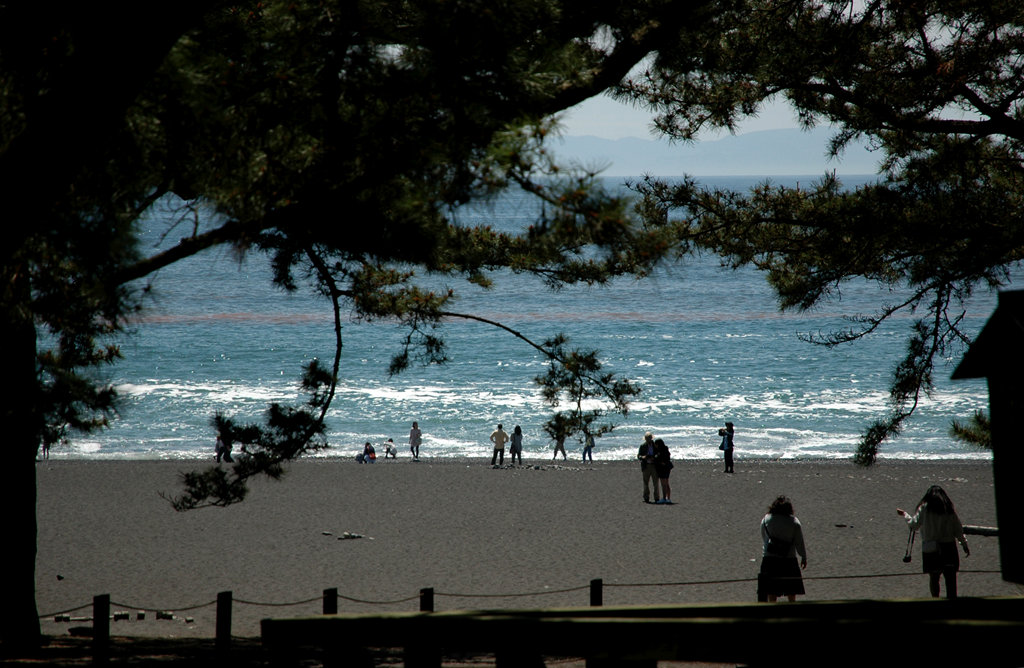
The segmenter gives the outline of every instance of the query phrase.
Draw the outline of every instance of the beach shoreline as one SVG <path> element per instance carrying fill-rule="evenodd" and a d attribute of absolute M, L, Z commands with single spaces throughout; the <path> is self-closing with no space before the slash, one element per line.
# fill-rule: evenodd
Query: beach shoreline
<path fill-rule="evenodd" d="M 926 597 L 928 586 L 916 551 L 910 564 L 902 563 L 908 530 L 894 508 L 913 508 L 930 484 L 940 484 L 949 492 L 965 525 L 996 526 L 990 462 L 882 460 L 871 469 L 836 460 L 736 460 L 736 475 L 722 474 L 720 460 L 678 460 L 671 476 L 674 506 L 643 504 L 640 468 L 630 461 L 531 460 L 521 467 L 490 468 L 489 459 L 411 459 L 404 457 L 364 466 L 348 459 L 311 459 L 294 462 L 282 481 L 257 480 L 242 505 L 177 513 L 165 499 L 179 490 L 179 473 L 213 464 L 208 460 L 48 460 L 37 463 L 39 533 L 37 567 L 37 601 L 45 635 L 66 635 L 69 623 L 52 621 L 56 612 L 85 617 L 94 595 L 109 594 L 117 610 L 147 610 L 146 619 L 113 623 L 114 635 L 212 638 L 217 593 L 230 590 L 234 596 L 233 635 L 257 637 L 261 618 L 319 614 L 324 589 L 338 588 L 340 612 L 416 611 L 421 588 L 434 588 L 436 609 L 498 609 L 587 606 L 591 579 L 603 580 L 605 605 L 690 604 L 754 600 L 761 546 L 757 526 L 769 502 L 780 493 L 792 498 L 809 547 L 805 600 Z M 997 539 L 971 536 L 972 556 L 961 561 L 960 591 L 963 596 L 1020 595 L 1020 588 L 1000 580 Z M 172 620 L 156 620 L 156 609 L 175 613 Z"/>

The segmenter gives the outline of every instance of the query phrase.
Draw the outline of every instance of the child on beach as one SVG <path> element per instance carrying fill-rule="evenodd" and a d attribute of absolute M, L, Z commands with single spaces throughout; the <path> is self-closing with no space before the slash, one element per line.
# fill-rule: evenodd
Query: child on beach
<path fill-rule="evenodd" d="M 414 421 L 409 435 L 410 450 L 413 457 L 414 461 L 418 460 L 419 448 L 421 443 L 422 433 L 418 426 L 418 422 Z"/>

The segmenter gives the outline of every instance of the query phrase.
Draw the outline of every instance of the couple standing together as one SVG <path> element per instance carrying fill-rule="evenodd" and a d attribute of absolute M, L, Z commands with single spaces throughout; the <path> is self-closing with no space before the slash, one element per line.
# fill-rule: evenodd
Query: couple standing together
<path fill-rule="evenodd" d="M 516 425 L 511 436 L 503 430 L 502 424 L 498 424 L 496 429 L 490 436 L 490 440 L 494 447 L 491 464 L 493 466 L 503 466 L 505 444 L 510 442 L 510 452 L 512 464 L 515 464 L 517 456 L 521 466 L 522 462 L 522 449 L 523 433 L 520 426 Z"/>
<path fill-rule="evenodd" d="M 653 481 L 654 503 L 663 504 L 671 504 L 671 491 L 669 483 L 669 476 L 673 466 L 668 448 L 662 439 L 654 439 L 652 432 L 647 432 L 643 443 L 639 448 L 637 457 L 640 462 L 642 471 L 644 484 L 643 497 L 645 503 L 651 503 L 650 496 L 650 488 Z"/>

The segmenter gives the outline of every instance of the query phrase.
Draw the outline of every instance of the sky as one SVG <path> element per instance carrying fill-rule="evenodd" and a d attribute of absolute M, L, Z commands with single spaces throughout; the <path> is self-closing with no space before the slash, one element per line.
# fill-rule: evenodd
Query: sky
<path fill-rule="evenodd" d="M 560 114 L 561 139 L 549 144 L 561 159 L 599 170 L 603 176 L 636 176 L 644 174 L 666 177 L 694 174 L 706 176 L 757 175 L 810 175 L 834 172 L 840 175 L 864 175 L 877 173 L 880 155 L 865 142 L 852 142 L 838 158 L 829 155 L 829 144 L 835 130 L 827 124 L 817 126 L 813 132 L 802 131 L 793 108 L 782 98 L 764 105 L 756 116 L 743 119 L 732 135 L 726 130 L 707 131 L 700 134 L 696 143 L 675 144 L 653 132 L 653 114 L 635 106 L 619 102 L 606 95 L 598 95 Z M 781 134 L 764 131 L 789 131 Z"/>
<path fill-rule="evenodd" d="M 657 138 L 651 132 L 653 114 L 642 109 L 616 101 L 605 95 L 599 95 L 569 109 L 562 116 L 564 134 L 568 136 L 581 136 L 590 135 L 612 140 L 628 137 L 647 139 Z M 746 119 L 740 126 L 736 134 L 741 134 L 758 131 L 798 127 L 794 112 L 784 101 L 766 105 L 757 117 Z"/>

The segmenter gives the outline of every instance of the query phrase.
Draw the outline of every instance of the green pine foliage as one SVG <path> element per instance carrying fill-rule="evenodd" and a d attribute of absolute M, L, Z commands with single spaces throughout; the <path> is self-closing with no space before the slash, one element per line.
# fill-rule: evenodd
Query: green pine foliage
<path fill-rule="evenodd" d="M 983 411 L 976 411 L 968 421 L 954 420 L 950 428 L 950 435 L 957 440 L 985 449 L 992 449 L 991 421 L 987 413 Z"/>
<path fill-rule="evenodd" d="M 333 364 L 312 363 L 303 372 L 304 401 L 295 406 L 271 405 L 260 424 L 239 424 L 229 416 L 215 416 L 215 427 L 246 453 L 230 468 L 194 472 L 173 504 L 182 509 L 239 502 L 252 475 L 281 476 L 285 462 L 330 443 L 322 424 L 337 383 L 345 317 L 401 322 L 408 333 L 391 369 L 447 361 L 443 320 L 474 315 L 457 312 L 458 289 L 466 283 L 488 287 L 503 270 L 536 274 L 553 286 L 576 282 L 601 283 L 623 274 L 644 276 L 673 243 L 666 227 L 635 224 L 625 202 L 599 189 L 593 174 L 563 169 L 545 151 L 542 140 L 554 130 L 548 117 L 617 83 L 654 43 L 666 5 L 612 1 L 371 0 L 184 2 L 172 7 L 113 2 L 98 6 L 21 3 L 0 7 L 0 181 L 7 219 L 0 271 L 0 315 L 10 360 L 8 382 L 20 390 L 3 407 L 12 452 L 10 482 L 3 491 L 16 558 L 4 589 L 3 639 L 29 642 L 39 634 L 33 603 L 35 462 L 38 449 L 107 424 L 118 409 L 116 392 L 102 382 L 104 366 L 118 359 L 117 342 L 148 302 L 155 271 L 215 245 L 271 257 L 275 282 L 287 290 L 312 289 L 322 296 L 336 332 Z M 601 371 L 597 354 L 568 349 L 563 337 L 531 344 L 557 374 L 539 381 L 550 403 L 580 407 L 575 395 L 606 398 L 611 411 L 625 411 L 632 386 Z M 542 200 L 544 215 L 522 236 L 455 224 L 451 212 L 470 200 L 486 200 L 513 185 Z M 166 251 L 138 248 L 137 223 L 154 204 L 179 203 L 164 232 Z M 576 429 L 595 416 L 571 420 Z"/>
<path fill-rule="evenodd" d="M 599 284 L 621 275 L 643 276 L 674 245 L 669 227 L 636 224 L 624 201 L 600 189 L 592 173 L 563 169 L 544 149 L 551 115 L 602 91 L 622 78 L 662 35 L 669 4 L 589 1 L 375 0 L 184 2 L 172 7 L 116 2 L 98 6 L 21 3 L 0 7 L 0 183 L 8 217 L 0 267 L 0 309 L 11 363 L 8 383 L 22 390 L 3 406 L 14 462 L 3 494 L 16 558 L 4 589 L 3 639 L 30 643 L 39 630 L 33 604 L 35 459 L 39 448 L 108 424 L 118 409 L 116 393 L 102 382 L 103 366 L 117 360 L 119 338 L 130 332 L 132 316 L 147 306 L 156 271 L 213 246 L 271 257 L 275 282 L 286 290 L 312 289 L 322 296 L 335 330 L 334 364 L 313 363 L 304 370 L 302 403 L 269 406 L 262 422 L 244 425 L 223 414 L 213 424 L 243 453 L 232 467 L 189 473 L 173 505 L 183 509 L 240 502 L 253 475 L 281 476 L 287 461 L 329 445 L 323 423 L 339 375 L 344 318 L 392 319 L 408 331 L 390 370 L 448 360 L 442 325 L 447 318 L 474 316 L 457 311 L 458 290 L 466 283 L 489 288 L 503 271 L 533 273 L 553 287 L 576 282 Z M 581 398 L 605 398 L 610 411 L 625 411 L 634 387 L 602 371 L 597 353 L 570 349 L 563 334 L 545 343 L 529 341 L 553 371 L 538 383 L 552 406 L 568 406 L 568 430 L 589 426 L 600 412 L 582 414 Z M 492 197 L 508 187 L 522 188 L 542 202 L 543 213 L 528 232 L 516 235 L 457 224 L 452 214 L 459 205 Z M 138 248 L 137 224 L 152 206 L 177 202 L 161 252 Z"/>
<path fill-rule="evenodd" d="M 2 405 L 11 456 L 1 502 L 8 511 L 10 556 L 0 628 L 4 641 L 32 642 L 40 634 L 34 605 L 35 457 L 41 445 L 56 444 L 78 431 L 100 428 L 117 414 L 116 394 L 100 380 L 133 316 L 146 306 L 153 272 L 212 246 L 269 255 L 280 287 L 318 291 L 335 326 L 335 360 L 304 369 L 305 403 L 269 406 L 264 422 L 242 425 L 223 415 L 215 423 L 249 454 L 232 468 L 189 475 L 180 508 L 240 501 L 252 475 L 280 476 L 287 461 L 329 443 L 322 424 L 339 374 L 343 317 L 396 320 L 408 331 L 391 369 L 446 361 L 444 319 L 477 317 L 457 310 L 462 285 L 489 286 L 505 271 L 532 273 L 552 286 L 647 274 L 661 259 L 709 249 L 736 266 L 751 264 L 765 271 L 784 308 L 804 309 L 841 296 L 844 281 L 862 276 L 910 295 L 815 341 L 836 346 L 867 335 L 897 311 L 916 313 L 905 358 L 894 370 L 891 413 L 866 430 L 858 457 L 865 463 L 895 434 L 930 387 L 933 369 L 968 342 L 961 329 L 962 301 L 979 287 L 998 286 L 1022 256 L 1021 185 L 1022 8 L 1015 1 L 733 0 L 718 2 L 587 0 L 370 0 L 182 2 L 171 7 L 142 3 L 10 3 L 0 7 L 0 181 L 5 207 L 5 242 L 0 248 L 0 312 L 9 362 L 7 382 L 19 390 Z M 601 190 L 592 173 L 564 169 L 545 150 L 552 115 L 615 85 L 618 94 L 661 111 L 659 126 L 670 137 L 689 141 L 705 126 L 731 127 L 773 96 L 787 97 L 806 124 L 835 124 L 835 153 L 853 138 L 866 138 L 879 150 L 880 181 L 849 192 L 829 175 L 809 189 L 763 187 L 743 196 L 645 179 L 635 187 L 644 197 L 637 217 L 623 200 Z M 596 397 L 613 413 L 625 411 L 637 387 L 603 372 L 596 352 L 577 349 L 562 334 L 531 344 L 550 366 L 537 384 L 556 412 L 548 426 L 553 438 L 611 428 L 604 415 L 580 409 Z M 485 200 L 512 185 L 543 202 L 537 222 L 521 236 L 454 224 L 451 211 L 470 200 Z M 155 202 L 181 202 L 164 235 L 175 243 L 152 256 L 138 246 L 137 224 Z"/>
<path fill-rule="evenodd" d="M 671 220 L 683 226 L 680 251 L 713 251 L 734 267 L 750 265 L 764 271 L 783 309 L 808 310 L 825 301 L 841 301 L 844 282 L 863 277 L 901 294 L 872 314 L 853 315 L 848 330 L 807 338 L 832 347 L 865 337 L 898 312 L 914 314 L 905 357 L 893 367 L 889 412 L 865 429 L 854 460 L 870 465 L 884 442 L 896 436 L 930 390 L 936 365 L 957 358 L 969 341 L 961 326 L 966 298 L 977 290 L 1005 285 L 1009 270 L 1024 258 L 1024 189 L 1022 183 L 1024 10 L 1019 3 L 968 1 L 882 2 L 749 0 L 725 4 L 712 18 L 680 33 L 674 49 L 660 49 L 648 68 L 619 87 L 619 94 L 660 111 L 658 126 L 669 136 L 686 142 L 706 127 L 732 128 L 770 98 L 786 98 L 806 126 L 827 123 L 837 128 L 831 150 L 838 157 L 851 139 L 866 139 L 879 155 L 878 181 L 849 191 L 831 174 L 807 188 L 781 188 L 767 183 L 746 194 L 708 191 L 689 181 L 674 185 L 647 178 L 634 187 L 645 199 L 643 214 L 650 222 Z"/>

